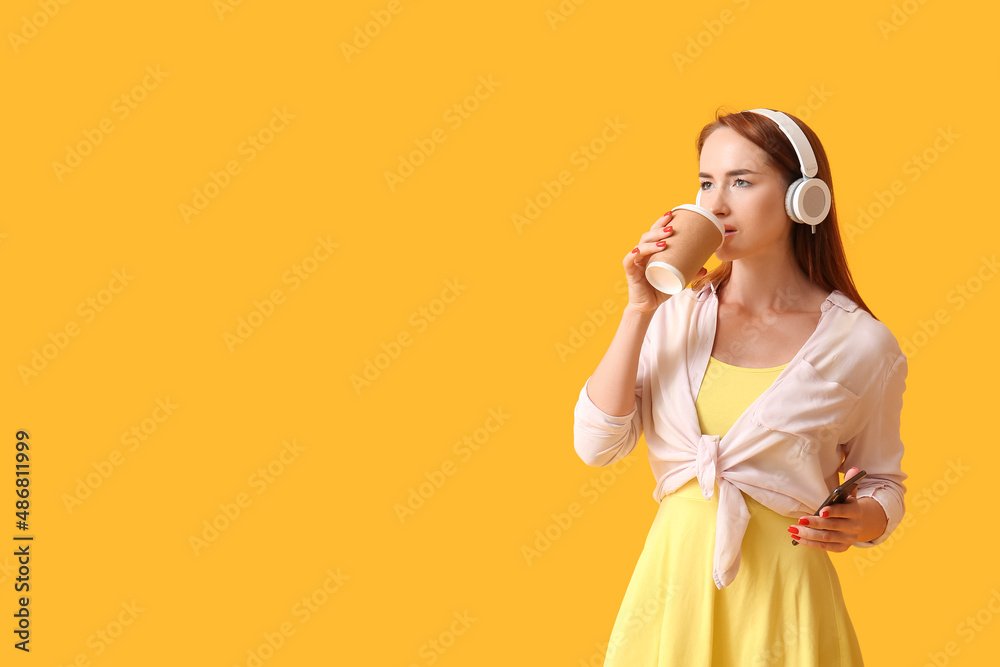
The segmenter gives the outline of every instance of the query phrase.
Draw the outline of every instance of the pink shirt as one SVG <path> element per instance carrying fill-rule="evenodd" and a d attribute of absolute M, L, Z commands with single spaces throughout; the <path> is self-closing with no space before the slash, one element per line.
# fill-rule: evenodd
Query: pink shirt
<path fill-rule="evenodd" d="M 689 286 L 656 309 L 642 344 L 635 386 L 635 409 L 627 416 L 612 416 L 599 409 L 589 398 L 585 381 L 574 411 L 574 448 L 585 464 L 606 467 L 630 453 L 644 432 L 656 485 L 652 495 L 657 502 L 696 476 L 706 500 L 719 488 L 713 576 L 719 590 L 734 581 L 740 565 L 741 544 L 750 516 L 741 491 L 780 514 L 796 518 L 814 513 L 838 483 L 837 474 L 856 466 L 868 473 L 859 485 L 857 497 L 873 497 L 882 507 L 889 521 L 883 534 L 870 542 L 854 543 L 858 547 L 872 547 L 885 541 L 904 517 L 905 475 L 901 469 L 900 417 L 908 363 L 890 330 L 838 290 L 832 291 L 823 304 L 816 329 L 772 384 L 743 413 L 723 437 L 701 434 L 695 403 L 715 340 L 718 304 L 714 286 L 709 284 L 696 293 Z"/>

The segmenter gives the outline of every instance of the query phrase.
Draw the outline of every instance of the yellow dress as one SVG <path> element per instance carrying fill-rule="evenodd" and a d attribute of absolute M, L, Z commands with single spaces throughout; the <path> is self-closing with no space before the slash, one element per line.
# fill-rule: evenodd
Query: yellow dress
<path fill-rule="evenodd" d="M 663 497 L 626 591 L 606 649 L 605 667 L 862 667 L 860 646 L 843 599 L 839 578 L 827 551 L 792 544 L 788 526 L 797 524 L 796 518 L 781 515 L 743 493 L 751 518 L 742 543 L 741 567 L 735 581 L 719 591 L 713 580 L 712 569 L 719 486 L 709 501 L 704 499 L 696 477 L 677 490 Z M 724 435 L 740 415 L 771 384 L 785 366 L 763 369 L 735 367 L 711 357 L 696 403 L 702 433 Z"/>

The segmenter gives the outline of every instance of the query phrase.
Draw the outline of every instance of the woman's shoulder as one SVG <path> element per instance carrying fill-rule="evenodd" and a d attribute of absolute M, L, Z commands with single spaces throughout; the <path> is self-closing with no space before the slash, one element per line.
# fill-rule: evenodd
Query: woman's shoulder
<path fill-rule="evenodd" d="M 837 319 L 837 326 L 831 327 L 831 333 L 838 336 L 845 346 L 852 348 L 857 353 L 869 357 L 875 356 L 893 361 L 902 355 L 902 350 L 896 338 L 888 326 L 878 320 L 846 295 L 838 290 L 833 290 L 824 304 L 836 309 Z"/>

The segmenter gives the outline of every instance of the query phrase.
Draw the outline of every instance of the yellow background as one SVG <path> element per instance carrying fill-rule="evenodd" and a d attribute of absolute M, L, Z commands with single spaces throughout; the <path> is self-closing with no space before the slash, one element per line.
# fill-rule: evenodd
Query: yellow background
<path fill-rule="evenodd" d="M 863 299 L 911 352 L 903 426 L 908 520 L 884 547 L 832 554 L 868 665 L 987 665 L 1000 649 L 1000 583 L 992 532 L 997 455 L 995 331 L 1000 282 L 983 259 L 995 257 L 1000 232 L 992 220 L 997 173 L 995 4 L 879 1 L 854 6 L 729 0 L 704 3 L 514 2 L 282 3 L 247 0 L 222 10 L 210 0 L 158 3 L 9 0 L 2 11 L 4 152 L 0 256 L 3 326 L 0 426 L 3 473 L 0 573 L 4 665 L 330 665 L 597 665 L 656 508 L 644 441 L 596 496 L 583 491 L 605 471 L 583 465 L 572 448 L 573 409 L 580 389 L 607 349 L 626 301 L 621 259 L 665 209 L 693 201 L 698 182 L 695 137 L 716 111 L 768 106 L 797 114 L 818 133 L 829 155 L 848 258 Z M 17 429 L 31 432 L 31 654 L 13 650 L 14 441 Z M 583 512 L 530 564 L 522 551 L 576 501 Z M 282 300 L 240 344 L 226 340 L 277 289 Z M 181 213 L 232 161 L 238 170 L 196 216 Z M 113 127 L 68 173 L 53 167 L 103 124 Z M 442 140 L 393 188 L 385 176 L 434 136 Z M 562 173 L 566 183 L 526 226 L 514 222 Z M 225 528 L 198 550 L 191 543 L 213 521 Z M 401 520 L 398 508 L 423 489 L 423 505 Z M 381 366 L 359 390 L 352 382 L 369 363 Z M 50 354 L 38 374 L 23 374 L 37 352 Z M 121 436 L 135 427 L 147 437 L 131 450 Z M 612 142 L 598 141 L 608 121 L 620 123 Z M 270 141 L 250 159 L 248 136 Z M 267 134 L 276 110 L 293 116 Z M 67 506 L 81 482 L 89 497 Z M 314 269 L 296 285 L 296 266 Z"/>

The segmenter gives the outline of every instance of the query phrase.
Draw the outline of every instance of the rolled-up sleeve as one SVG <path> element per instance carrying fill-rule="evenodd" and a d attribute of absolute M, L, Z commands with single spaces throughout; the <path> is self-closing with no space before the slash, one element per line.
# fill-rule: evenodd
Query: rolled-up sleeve
<path fill-rule="evenodd" d="M 906 488 L 903 482 L 908 476 L 903 473 L 901 466 L 904 449 L 900 433 L 900 423 L 907 372 L 907 359 L 901 354 L 892 365 L 884 380 L 878 400 L 869 420 L 862 430 L 845 444 L 845 459 L 842 465 L 843 473 L 855 466 L 867 473 L 866 477 L 859 482 L 857 498 L 872 497 L 882 506 L 888 520 L 882 535 L 870 541 L 853 543 L 857 547 L 872 547 L 883 543 L 901 522 L 905 512 L 904 499 Z"/>
<path fill-rule="evenodd" d="M 629 454 L 634 448 L 643 432 L 642 414 L 643 384 L 648 366 L 648 335 L 644 340 L 641 350 L 635 384 L 635 407 L 630 414 L 622 416 L 611 415 L 598 408 L 592 401 L 587 392 L 589 377 L 580 392 L 574 411 L 574 448 L 579 457 L 589 466 L 605 466 L 613 463 Z"/>

